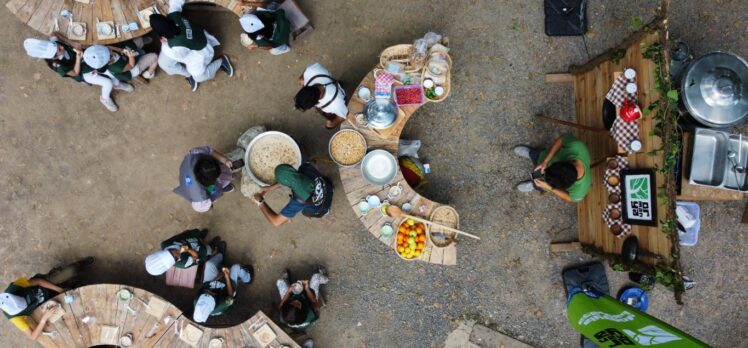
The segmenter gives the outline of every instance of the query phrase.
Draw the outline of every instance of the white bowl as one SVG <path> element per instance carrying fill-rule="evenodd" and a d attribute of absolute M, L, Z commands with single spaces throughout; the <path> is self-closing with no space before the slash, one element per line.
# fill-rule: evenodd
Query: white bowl
<path fill-rule="evenodd" d="M 365 155 L 361 165 L 362 174 L 365 181 L 373 185 L 380 185 L 380 186 L 388 184 L 394 179 L 398 172 L 398 162 L 394 155 L 384 150 L 378 149 L 369 152 Z"/>

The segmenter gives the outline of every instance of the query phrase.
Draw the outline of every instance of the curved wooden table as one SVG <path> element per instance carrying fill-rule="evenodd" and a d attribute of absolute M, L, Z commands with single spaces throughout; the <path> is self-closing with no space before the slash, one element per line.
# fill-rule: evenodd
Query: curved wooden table
<path fill-rule="evenodd" d="M 106 339 L 106 332 L 110 330 L 116 340 L 130 332 L 133 338 L 132 347 L 191 347 L 188 343 L 182 341 L 176 333 L 178 327 L 190 324 L 202 331 L 202 335 L 195 347 L 207 347 L 211 338 L 221 337 L 225 340 L 224 347 L 261 347 L 258 341 L 253 338 L 252 333 L 260 326 L 253 328 L 254 323 L 265 320 L 278 337 L 267 346 L 277 348 L 283 345 L 296 348 L 300 347 L 288 335 L 261 311 L 239 325 L 225 328 L 207 328 L 191 321 L 188 314 L 184 314 L 172 304 L 145 290 L 128 286 L 115 284 L 95 284 L 73 289 L 51 299 L 61 304 L 65 313 L 56 321 L 47 323 L 44 330 L 46 334 L 40 335 L 37 341 L 44 347 L 89 347 L 98 345 L 111 344 Z M 157 317 L 148 313 L 149 308 L 139 300 L 152 304 L 151 309 L 157 309 L 156 302 L 161 302 L 165 305 L 162 313 Z M 118 299 L 117 294 L 122 288 L 132 291 L 135 297 L 126 302 Z M 42 304 L 31 316 L 38 323 L 44 310 Z M 72 303 L 66 304 L 64 298 L 67 293 L 74 296 Z"/>
<path fill-rule="evenodd" d="M 362 177 L 360 164 L 352 167 L 339 167 L 341 179 L 346 196 L 352 208 L 366 228 L 378 239 L 393 249 L 393 253 L 397 253 L 396 244 L 397 227 L 402 219 L 392 218 L 380 213 L 379 209 L 371 209 L 366 215 L 362 215 L 356 206 L 369 195 L 377 195 L 382 200 L 386 199 L 388 187 L 377 186 L 368 184 Z M 349 111 L 346 122 L 341 125 L 341 129 L 355 129 L 363 135 L 367 142 L 368 149 L 384 149 L 397 156 L 400 135 L 406 123 L 420 106 L 407 106 L 399 108 L 398 117 L 395 124 L 388 129 L 376 131 L 367 127 L 361 127 L 356 124 L 355 115 L 363 111 L 364 103 L 355 94 L 359 87 L 365 86 L 374 92 L 374 69 L 366 75 L 355 91 L 348 105 Z M 434 209 L 442 205 L 432 201 L 416 193 L 405 180 L 400 169 L 398 174 L 390 185 L 394 186 L 400 183 L 403 188 L 403 192 L 399 197 L 389 200 L 391 204 L 399 206 L 406 202 L 410 202 L 414 208 L 409 214 L 429 219 Z M 455 244 L 442 248 L 436 248 L 430 243 L 420 256 L 413 260 L 445 265 L 456 265 L 457 249 Z M 393 227 L 394 231 L 390 237 L 381 237 L 380 230 L 382 225 L 389 222 Z"/>
<path fill-rule="evenodd" d="M 55 31 L 55 18 L 60 26 L 58 31 L 71 40 L 77 41 L 84 45 L 103 44 L 112 44 L 125 41 L 142 36 L 150 32 L 152 28 L 144 28 L 138 18 L 139 12 L 152 6 L 156 5 L 160 13 L 166 14 L 168 9 L 168 0 L 89 0 L 90 4 L 72 0 L 9 0 L 5 6 L 24 23 L 43 34 L 50 35 Z M 186 3 L 209 3 L 218 5 L 226 8 L 238 15 L 253 12 L 256 8 L 245 4 L 239 0 L 187 0 Z M 76 40 L 68 31 L 69 21 L 59 15 L 64 10 L 68 10 L 73 13 L 73 22 L 82 22 L 86 24 L 87 29 L 84 40 Z M 96 27 L 98 22 L 113 22 L 118 29 L 118 34 L 115 38 L 99 39 Z M 120 27 L 133 22 L 137 23 L 138 30 L 125 33 Z"/>

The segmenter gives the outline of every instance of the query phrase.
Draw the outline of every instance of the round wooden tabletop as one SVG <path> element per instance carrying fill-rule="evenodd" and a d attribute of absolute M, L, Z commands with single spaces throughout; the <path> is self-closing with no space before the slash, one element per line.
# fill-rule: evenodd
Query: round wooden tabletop
<path fill-rule="evenodd" d="M 372 209 L 363 215 L 356 206 L 369 195 L 377 195 L 381 200 L 388 199 L 390 204 L 401 206 L 405 203 L 410 203 L 413 208 L 409 214 L 424 218 L 428 220 L 434 209 L 442 205 L 426 198 L 417 193 L 405 180 L 400 170 L 390 185 L 384 186 L 371 185 L 363 179 L 360 164 L 348 167 L 339 167 L 341 179 L 345 193 L 350 205 L 366 228 L 378 239 L 393 249 L 395 254 L 397 229 L 401 219 L 389 217 L 383 214 L 377 209 Z M 367 143 L 367 150 L 378 149 L 383 149 L 397 156 L 397 152 L 401 133 L 406 123 L 420 106 L 399 106 L 397 121 L 391 127 L 384 130 L 377 130 L 364 126 L 359 126 L 356 121 L 356 115 L 362 112 L 364 108 L 364 101 L 358 98 L 355 91 L 364 86 L 374 92 L 374 70 L 371 70 L 361 82 L 354 92 L 348 104 L 349 111 L 346 122 L 341 125 L 341 129 L 354 129 L 363 135 Z M 446 265 L 456 265 L 457 249 L 455 243 L 443 248 L 438 248 L 429 243 L 423 253 L 414 260 Z M 389 186 L 394 186 L 399 184 L 403 186 L 402 194 L 395 198 L 387 198 Z M 391 224 L 395 230 L 389 237 L 382 236 L 380 232 L 382 226 L 387 223 Z"/>
<path fill-rule="evenodd" d="M 24 23 L 43 34 L 48 35 L 58 32 L 70 40 L 79 42 L 85 46 L 96 44 L 112 44 L 129 40 L 149 33 L 151 29 L 147 19 L 149 14 L 156 10 L 162 14 L 166 14 L 168 9 L 168 0 L 9 0 L 5 6 Z M 239 15 L 253 11 L 256 8 L 238 0 L 193 1 L 187 0 L 188 3 L 210 3 L 224 7 Z"/>

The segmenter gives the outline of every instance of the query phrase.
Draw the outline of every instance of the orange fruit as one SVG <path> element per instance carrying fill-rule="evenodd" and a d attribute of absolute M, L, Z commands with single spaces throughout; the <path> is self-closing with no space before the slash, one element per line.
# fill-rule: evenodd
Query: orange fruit
<path fill-rule="evenodd" d="M 425 243 L 421 242 L 417 243 L 417 248 L 419 249 L 423 249 L 425 247 Z"/>
<path fill-rule="evenodd" d="M 404 252 L 404 248 L 401 246 L 400 245 L 397 249 L 398 252 L 402 254 Z"/>
<path fill-rule="evenodd" d="M 398 243 L 401 243 L 403 239 L 403 237 L 400 233 L 399 235 L 398 233 L 397 238 Z"/>

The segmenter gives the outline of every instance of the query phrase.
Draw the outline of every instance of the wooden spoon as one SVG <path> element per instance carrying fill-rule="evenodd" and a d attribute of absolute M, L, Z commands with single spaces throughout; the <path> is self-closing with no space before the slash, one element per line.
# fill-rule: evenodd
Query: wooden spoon
<path fill-rule="evenodd" d="M 444 229 L 462 235 L 479 240 L 481 238 L 469 233 L 465 232 L 446 226 L 427 220 L 414 216 L 406 214 L 398 207 L 393 205 L 389 205 L 386 209 L 387 215 L 391 217 L 403 217 L 412 219 L 419 222 Z"/>

